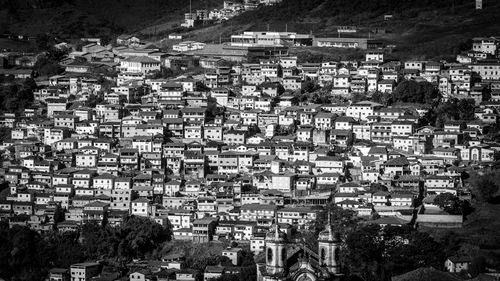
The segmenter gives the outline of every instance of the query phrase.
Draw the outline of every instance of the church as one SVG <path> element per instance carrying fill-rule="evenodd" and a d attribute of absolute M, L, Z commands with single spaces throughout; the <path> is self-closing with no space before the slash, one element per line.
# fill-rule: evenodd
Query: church
<path fill-rule="evenodd" d="M 325 230 L 321 231 L 318 238 L 318 246 L 317 251 L 313 251 L 303 243 L 289 242 L 285 233 L 281 231 L 279 225 L 275 222 L 267 233 L 265 239 L 265 253 L 266 259 L 265 263 L 257 263 L 257 281 L 309 281 L 338 280 L 341 275 L 340 271 L 339 254 L 341 241 L 332 228 L 329 215 L 327 224 Z"/>

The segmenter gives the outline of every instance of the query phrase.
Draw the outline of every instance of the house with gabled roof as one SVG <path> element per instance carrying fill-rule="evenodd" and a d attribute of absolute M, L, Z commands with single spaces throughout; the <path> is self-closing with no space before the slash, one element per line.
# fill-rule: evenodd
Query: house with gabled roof
<path fill-rule="evenodd" d="M 356 193 L 365 191 L 365 189 L 360 183 L 354 182 L 348 182 L 338 186 L 338 192 L 343 193 Z"/>
<path fill-rule="evenodd" d="M 104 175 L 100 175 L 93 178 L 93 188 L 100 189 L 110 190 L 113 189 L 114 185 L 114 181 L 116 178 L 116 176 L 109 174 L 102 174 Z"/>
<path fill-rule="evenodd" d="M 384 171 L 384 175 L 387 175 L 392 177 L 397 176 L 399 176 L 405 174 L 410 174 L 411 172 L 409 168 L 410 163 L 409 162 L 407 158 L 403 156 L 400 157 L 392 158 L 386 161 L 383 165 Z"/>
<path fill-rule="evenodd" d="M 470 257 L 462 255 L 455 255 L 447 258 L 445 262 L 445 267 L 448 272 L 457 273 L 459 273 L 463 271 L 468 271 L 470 266 L 472 262 L 472 260 Z"/>
<path fill-rule="evenodd" d="M 144 217 L 149 217 L 152 215 L 153 207 L 149 199 L 143 198 L 139 198 L 134 200 L 131 202 L 131 214 L 134 215 Z"/>
<path fill-rule="evenodd" d="M 383 107 L 382 105 L 374 102 L 366 101 L 362 101 L 357 103 L 352 104 L 347 108 L 346 112 L 346 116 L 355 118 L 357 120 L 366 120 L 367 116 L 372 116 L 376 110 Z"/>
<path fill-rule="evenodd" d="M 386 147 L 384 146 L 372 146 L 368 152 L 367 156 L 369 156 L 377 158 L 383 161 L 387 161 L 388 157 L 388 152 Z"/>

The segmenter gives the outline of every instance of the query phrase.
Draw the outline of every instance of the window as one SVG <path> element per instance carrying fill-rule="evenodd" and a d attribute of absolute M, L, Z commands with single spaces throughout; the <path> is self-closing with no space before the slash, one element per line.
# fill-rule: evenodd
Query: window
<path fill-rule="evenodd" d="M 268 248 L 267 253 L 267 262 L 270 263 L 272 262 L 273 256 L 272 249 L 270 248 Z"/>

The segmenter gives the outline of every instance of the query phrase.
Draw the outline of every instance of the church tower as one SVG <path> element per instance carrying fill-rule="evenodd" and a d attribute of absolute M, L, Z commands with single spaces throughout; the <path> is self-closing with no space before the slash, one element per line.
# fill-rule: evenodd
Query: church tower
<path fill-rule="evenodd" d="M 331 224 L 330 210 L 328 210 L 328 221 L 325 230 L 321 231 L 318 238 L 318 243 L 319 257 L 320 265 L 325 267 L 329 273 L 336 275 L 340 274 L 340 263 L 339 259 L 340 253 L 340 239 L 335 233 Z"/>
<path fill-rule="evenodd" d="M 277 217 L 276 216 L 274 225 L 270 229 L 266 235 L 265 241 L 266 249 L 266 273 L 273 275 L 284 275 L 286 272 L 286 265 L 287 257 L 286 242 L 287 244 L 286 234 L 280 230 Z"/>

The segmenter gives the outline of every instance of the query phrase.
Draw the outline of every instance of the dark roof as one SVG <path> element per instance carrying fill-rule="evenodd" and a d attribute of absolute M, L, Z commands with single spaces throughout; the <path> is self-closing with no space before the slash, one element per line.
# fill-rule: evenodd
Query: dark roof
<path fill-rule="evenodd" d="M 451 273 L 445 272 L 440 271 L 432 267 L 427 267 L 423 268 L 419 268 L 415 270 L 408 272 L 404 274 L 392 277 L 392 281 L 461 281 L 462 279 L 455 275 Z"/>
<path fill-rule="evenodd" d="M 375 147 L 371 147 L 368 153 L 369 155 L 372 154 L 387 154 L 387 150 L 386 147 L 374 146 Z"/>
<path fill-rule="evenodd" d="M 448 258 L 448 259 L 454 263 L 469 263 L 471 262 L 471 258 L 467 256 L 459 256 L 455 255 Z"/>
<path fill-rule="evenodd" d="M 400 166 L 409 165 L 409 161 L 405 158 L 407 157 L 396 157 L 398 158 L 393 158 L 388 160 L 385 164 L 387 166 Z"/>

